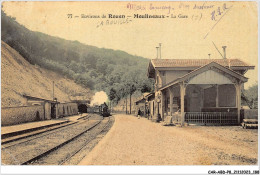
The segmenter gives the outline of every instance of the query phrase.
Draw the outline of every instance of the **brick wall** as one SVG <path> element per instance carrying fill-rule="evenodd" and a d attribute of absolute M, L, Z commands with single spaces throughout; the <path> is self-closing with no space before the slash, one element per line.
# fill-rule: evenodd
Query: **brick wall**
<path fill-rule="evenodd" d="M 24 106 L 22 107 L 18 107 L 2 108 L 1 111 L 1 125 L 4 126 L 12 125 L 35 121 L 44 120 L 44 110 L 43 106 Z"/>

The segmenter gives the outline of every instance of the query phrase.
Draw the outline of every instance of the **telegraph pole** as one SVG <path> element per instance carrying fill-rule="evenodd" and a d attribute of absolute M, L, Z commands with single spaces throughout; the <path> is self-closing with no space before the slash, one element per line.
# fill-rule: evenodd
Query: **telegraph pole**
<path fill-rule="evenodd" d="M 126 98 L 126 115 L 128 113 L 127 108 L 127 95 Z"/>
<path fill-rule="evenodd" d="M 162 43 L 159 43 L 160 53 L 160 60 L 161 58 L 161 47 Z"/>
<path fill-rule="evenodd" d="M 131 91 L 130 93 L 130 115 L 131 113 Z"/>
<path fill-rule="evenodd" d="M 54 92 L 54 80 L 53 83 L 53 101 L 55 100 L 54 97 L 55 99 Z"/>
<path fill-rule="evenodd" d="M 157 55 L 156 59 L 158 59 L 158 57 L 159 51 L 158 53 L 159 47 L 156 47 L 157 51 Z"/>

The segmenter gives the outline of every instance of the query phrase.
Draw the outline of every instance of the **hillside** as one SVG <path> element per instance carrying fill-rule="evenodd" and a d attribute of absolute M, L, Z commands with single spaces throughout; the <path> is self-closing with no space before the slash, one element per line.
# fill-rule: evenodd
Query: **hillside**
<path fill-rule="evenodd" d="M 93 95 L 92 91 L 88 89 L 82 87 L 75 83 L 73 80 L 65 78 L 57 73 L 32 65 L 27 61 L 16 51 L 4 42 L 2 40 L 1 45 L 1 103 L 2 107 L 19 106 L 25 105 L 26 99 L 21 96 L 27 94 L 28 95 L 41 98 L 48 99 L 52 99 L 53 80 L 55 83 L 55 96 L 59 102 L 67 102 L 71 100 L 78 99 L 86 99 L 90 100 Z"/>
<path fill-rule="evenodd" d="M 152 81 L 147 78 L 146 74 L 149 60 L 145 58 L 131 55 L 123 51 L 100 48 L 83 44 L 77 41 L 69 41 L 61 38 L 55 37 L 38 32 L 31 31 L 20 24 L 16 22 L 15 18 L 9 17 L 2 11 L 1 22 L 2 26 L 1 31 L 2 40 L 5 42 L 17 51 L 30 63 L 56 72 L 73 80 L 77 83 L 87 88 L 98 91 L 104 90 L 109 95 L 112 89 L 118 94 L 122 94 L 115 98 L 116 103 L 121 98 L 128 92 L 121 93 L 122 89 L 124 91 L 125 87 L 129 87 L 129 83 L 134 86 L 134 91 L 145 92 L 152 91 Z"/>

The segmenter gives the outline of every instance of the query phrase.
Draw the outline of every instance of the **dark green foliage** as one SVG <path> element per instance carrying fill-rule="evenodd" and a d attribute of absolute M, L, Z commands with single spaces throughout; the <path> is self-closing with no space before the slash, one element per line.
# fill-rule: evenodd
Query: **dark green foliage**
<path fill-rule="evenodd" d="M 115 99 L 116 97 L 116 90 L 115 89 L 111 88 L 109 94 L 109 100 L 111 100 L 111 101 Z"/>
<path fill-rule="evenodd" d="M 251 86 L 246 90 L 245 89 L 242 93 L 242 97 L 241 95 L 242 102 L 244 105 L 248 105 L 251 109 L 253 108 L 257 108 L 258 96 L 258 83 L 255 83 L 255 84 Z"/>
<path fill-rule="evenodd" d="M 38 32 L 34 32 L 29 30 L 15 21 L 15 18 L 8 17 L 2 10 L 1 19 L 1 26 L 2 24 L 1 33 L 2 40 L 19 52 L 24 58 L 32 64 L 36 64 L 44 68 L 54 71 L 74 80 L 75 82 L 84 86 L 98 91 L 102 90 L 109 94 L 112 92 L 111 100 L 117 101 L 129 94 L 133 94 L 134 91 L 139 91 L 143 92 L 152 91 L 152 81 L 147 78 L 146 73 L 149 60 L 141 57 L 131 55 L 123 51 L 100 48 L 83 44 L 77 41 L 70 41 L 56 37 L 51 36 Z"/>

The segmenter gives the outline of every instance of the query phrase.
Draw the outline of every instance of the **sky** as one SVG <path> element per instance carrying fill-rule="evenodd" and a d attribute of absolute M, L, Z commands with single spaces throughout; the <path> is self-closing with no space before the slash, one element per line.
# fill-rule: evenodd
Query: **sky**
<path fill-rule="evenodd" d="M 77 40 L 82 43 L 103 48 L 126 51 L 130 54 L 141 56 L 150 59 L 156 58 L 157 54 L 156 48 L 158 43 L 162 43 L 161 55 L 163 59 L 202 59 L 209 58 L 208 54 L 215 59 L 222 59 L 214 44 L 223 55 L 222 46 L 227 46 L 226 53 L 228 58 L 237 58 L 242 60 L 251 65 L 255 65 L 255 70 L 250 70 L 244 75 L 250 79 L 245 85 L 246 89 L 258 80 L 258 25 L 257 2 L 226 2 L 222 1 L 216 2 L 155 2 L 153 1 L 149 2 L 2 2 L 3 10 L 9 15 L 15 17 L 18 22 L 30 30 L 37 31 L 69 40 Z M 133 16 L 146 15 L 164 15 L 165 18 L 137 18 Z M 82 18 L 81 15 L 86 16 L 99 16 L 99 18 Z M 109 14 L 115 17 L 125 17 L 123 18 L 109 18 Z"/>

